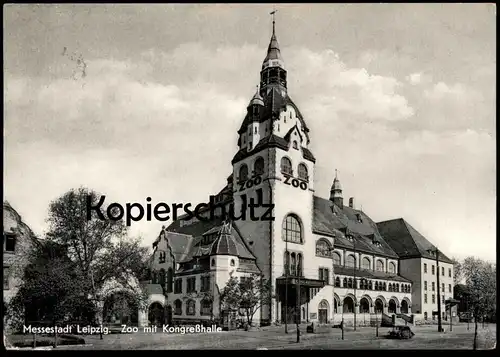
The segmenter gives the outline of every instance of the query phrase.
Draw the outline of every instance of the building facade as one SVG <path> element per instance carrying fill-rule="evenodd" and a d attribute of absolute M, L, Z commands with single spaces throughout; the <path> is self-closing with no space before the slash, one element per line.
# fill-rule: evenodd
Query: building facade
<path fill-rule="evenodd" d="M 231 275 L 242 279 L 251 274 L 260 273 L 273 284 L 272 302 L 261 307 L 256 320 L 262 324 L 292 322 L 339 323 L 342 319 L 347 323 L 369 324 L 381 314 L 416 314 L 418 318 L 431 318 L 437 307 L 437 289 L 441 288 L 443 300 L 453 295 L 453 277 L 451 261 L 440 252 L 440 260 L 441 286 L 435 286 L 433 271 L 436 261 L 428 250 L 436 248 L 402 219 L 375 224 L 364 211 L 355 208 L 353 197 L 345 206 L 340 179 L 335 175 L 328 200 L 317 196 L 314 187 L 316 160 L 310 148 L 310 132 L 304 117 L 289 95 L 288 74 L 279 46 L 273 21 L 273 33 L 261 69 L 258 90 L 249 102 L 246 115 L 238 131 L 238 147 L 232 161 L 233 169 L 224 188 L 210 199 L 209 206 L 216 209 L 202 211 L 202 219 L 179 219 L 163 230 L 155 243 L 152 285 L 168 281 L 164 301 L 168 320 L 182 322 L 208 320 L 221 315 L 217 296 Z M 273 221 L 264 219 L 269 205 L 273 205 Z M 249 206 L 251 202 L 260 204 L 250 213 Z M 223 222 L 229 215 L 231 222 Z"/>

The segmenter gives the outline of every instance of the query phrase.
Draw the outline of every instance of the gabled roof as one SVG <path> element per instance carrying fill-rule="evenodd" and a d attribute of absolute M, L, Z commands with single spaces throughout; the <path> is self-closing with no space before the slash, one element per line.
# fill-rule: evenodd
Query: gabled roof
<path fill-rule="evenodd" d="M 335 246 L 362 251 L 394 258 L 398 257 L 396 253 L 384 239 L 378 230 L 375 222 L 368 217 L 364 212 L 345 206 L 341 209 L 329 200 L 313 196 L 313 232 L 317 234 L 323 234 L 331 236 L 335 236 Z M 348 240 L 345 236 L 346 229 L 352 233 L 353 241 Z M 362 221 L 358 223 L 358 214 Z"/>
<path fill-rule="evenodd" d="M 435 259 L 435 256 L 431 255 L 428 251 L 437 248 L 431 243 L 421 234 L 402 218 L 401 218 L 400 218 L 377 223 L 377 227 L 386 240 L 401 258 L 413 258 L 418 257 L 430 259 Z M 439 255 L 439 260 L 451 264 L 453 263 L 447 256 L 440 252 Z"/>
<path fill-rule="evenodd" d="M 186 262 L 198 257 L 211 255 L 212 245 L 215 242 L 204 243 L 203 235 L 220 231 L 223 225 L 223 218 L 214 218 L 213 220 L 203 221 L 198 221 L 186 226 L 181 226 L 182 219 L 175 220 L 170 226 L 166 228 L 167 232 L 167 237 L 177 262 Z M 242 238 L 236 229 L 230 229 L 231 240 L 234 244 L 235 249 L 238 257 L 242 258 L 255 260 L 255 258 L 245 245 Z"/>
<path fill-rule="evenodd" d="M 301 142 L 303 139 L 303 138 L 297 126 L 298 125 L 294 125 L 287 133 L 284 137 L 284 138 L 288 143 L 290 140 L 290 138 L 293 132 L 296 131 L 299 135 Z"/>

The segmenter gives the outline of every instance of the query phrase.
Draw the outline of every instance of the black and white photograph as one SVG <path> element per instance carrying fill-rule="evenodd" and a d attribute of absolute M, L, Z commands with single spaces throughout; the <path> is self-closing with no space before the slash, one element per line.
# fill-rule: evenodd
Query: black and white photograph
<path fill-rule="evenodd" d="M 3 144 L 3 344 L 7 350 L 337 350 L 496 350 L 496 255 L 496 4 L 492 3 L 112 3 L 10 4 L 3 6 L 4 129 Z"/>

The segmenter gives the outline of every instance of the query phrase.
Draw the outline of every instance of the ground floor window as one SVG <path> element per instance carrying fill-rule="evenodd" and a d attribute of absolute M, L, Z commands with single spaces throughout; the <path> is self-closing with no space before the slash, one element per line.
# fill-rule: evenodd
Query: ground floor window
<path fill-rule="evenodd" d="M 211 316 L 212 312 L 212 302 L 208 300 L 203 300 L 201 304 L 201 315 L 204 316 Z"/>
<path fill-rule="evenodd" d="M 186 315 L 192 316 L 195 315 L 195 301 L 193 300 L 188 300 L 186 307 Z"/>
<path fill-rule="evenodd" d="M 177 299 L 174 303 L 174 314 L 177 315 L 182 315 L 182 301 L 178 300 Z"/>

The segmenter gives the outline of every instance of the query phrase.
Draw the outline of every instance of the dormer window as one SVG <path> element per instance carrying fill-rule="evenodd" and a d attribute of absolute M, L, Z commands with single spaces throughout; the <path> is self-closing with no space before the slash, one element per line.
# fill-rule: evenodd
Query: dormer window
<path fill-rule="evenodd" d="M 255 127 L 254 132 L 256 135 L 258 131 L 257 127 Z"/>
<path fill-rule="evenodd" d="M 249 142 L 249 150 L 253 150 L 252 149 L 253 145 L 252 147 L 252 142 Z"/>
<path fill-rule="evenodd" d="M 356 215 L 357 221 L 358 223 L 362 223 L 362 219 L 361 214 L 357 213 Z"/>
<path fill-rule="evenodd" d="M 297 150 L 298 150 L 298 145 L 297 141 L 293 141 L 293 148 Z"/>

